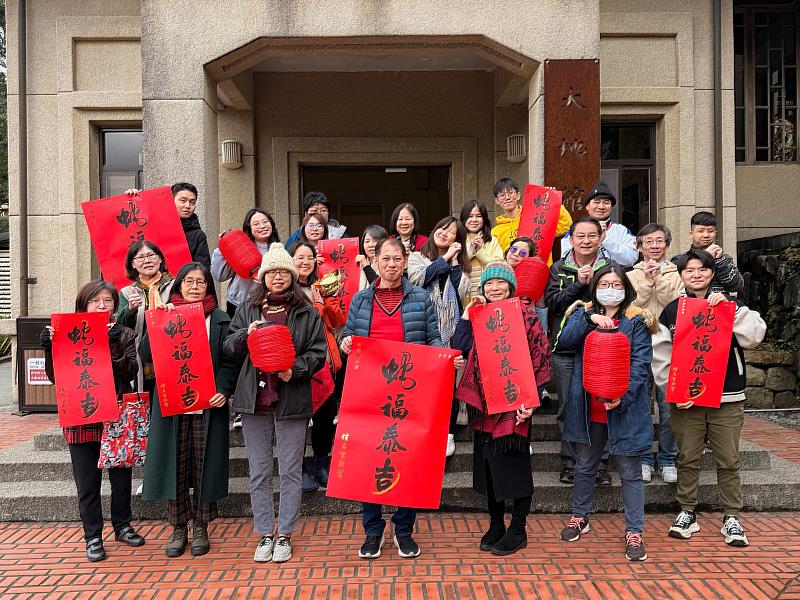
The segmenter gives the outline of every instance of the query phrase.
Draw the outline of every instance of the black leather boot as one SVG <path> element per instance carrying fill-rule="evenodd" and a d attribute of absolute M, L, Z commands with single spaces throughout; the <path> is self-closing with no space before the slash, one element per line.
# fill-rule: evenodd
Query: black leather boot
<path fill-rule="evenodd" d="M 506 529 L 504 520 L 505 508 L 505 501 L 493 501 L 490 499 L 488 503 L 490 522 L 489 529 L 480 540 L 480 550 L 488 552 L 492 550 L 493 546 L 506 534 Z"/>
<path fill-rule="evenodd" d="M 522 498 L 515 498 L 513 502 L 511 524 L 503 537 L 491 549 L 492 554 L 503 556 L 512 554 L 527 547 L 526 520 L 531 508 L 531 496 Z"/>

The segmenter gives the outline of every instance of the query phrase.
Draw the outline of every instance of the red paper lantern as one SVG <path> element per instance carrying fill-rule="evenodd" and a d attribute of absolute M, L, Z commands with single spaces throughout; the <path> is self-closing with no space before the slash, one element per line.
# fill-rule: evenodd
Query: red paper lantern
<path fill-rule="evenodd" d="M 279 372 L 291 368 L 294 364 L 296 356 L 292 337 L 288 328 L 282 325 L 268 325 L 257 329 L 250 334 L 247 341 L 251 361 L 255 367 L 264 372 Z"/>
<path fill-rule="evenodd" d="M 586 391 L 601 401 L 610 402 L 624 396 L 628 389 L 630 377 L 630 343 L 628 337 L 617 329 L 598 329 L 589 333 L 585 341 L 583 359 L 583 385 Z"/>
<path fill-rule="evenodd" d="M 524 296 L 530 298 L 535 302 L 541 298 L 544 292 L 549 279 L 549 268 L 545 262 L 537 256 L 522 259 L 514 270 L 517 284 L 516 296 L 520 297 Z"/>
<path fill-rule="evenodd" d="M 255 271 L 260 267 L 262 260 L 262 256 L 255 244 L 242 230 L 231 230 L 223 235 L 219 241 L 219 247 L 220 251 L 227 262 L 238 276 L 244 279 L 250 279 Z"/>

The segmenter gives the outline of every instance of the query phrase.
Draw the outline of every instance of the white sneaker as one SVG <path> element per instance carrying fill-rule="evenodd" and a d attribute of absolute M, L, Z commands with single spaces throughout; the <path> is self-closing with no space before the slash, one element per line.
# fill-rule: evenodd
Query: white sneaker
<path fill-rule="evenodd" d="M 140 484 L 137 488 L 135 494 L 137 496 L 141 496 L 143 491 L 143 484 Z"/>
<path fill-rule="evenodd" d="M 448 434 L 447 444 L 446 449 L 446 457 L 450 457 L 454 455 L 456 449 L 455 442 L 453 434 Z"/>
<path fill-rule="evenodd" d="M 534 453 L 534 449 L 532 444 L 533 443 L 529 444 L 529 453 L 532 457 Z"/>
<path fill-rule="evenodd" d="M 646 464 L 642 464 L 641 468 L 642 470 L 642 478 L 645 483 L 651 482 L 652 478 L 653 466 Z"/>
<path fill-rule="evenodd" d="M 234 418 L 232 426 L 233 429 L 241 429 L 242 427 L 242 418 L 241 414 L 237 414 Z"/>
<path fill-rule="evenodd" d="M 735 547 L 745 547 L 749 545 L 749 542 L 739 521 L 736 516 L 729 515 L 724 518 L 721 530 L 722 535 L 725 536 L 725 543 Z"/>
<path fill-rule="evenodd" d="M 273 555 L 273 537 L 265 535 L 261 537 L 260 541 L 255 551 L 254 558 L 254 562 L 271 562 Z"/>
<path fill-rule="evenodd" d="M 677 483 L 677 467 L 673 466 L 661 468 L 661 474 L 662 480 L 666 483 Z"/>
<path fill-rule="evenodd" d="M 279 536 L 277 542 L 275 543 L 272 560 L 273 562 L 278 563 L 286 562 L 292 558 L 292 547 L 290 538 L 283 536 Z"/>

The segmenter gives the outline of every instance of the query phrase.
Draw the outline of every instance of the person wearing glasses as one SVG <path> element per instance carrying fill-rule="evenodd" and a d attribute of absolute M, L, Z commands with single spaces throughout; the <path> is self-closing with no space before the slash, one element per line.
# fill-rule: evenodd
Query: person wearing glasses
<path fill-rule="evenodd" d="M 234 395 L 231 399 L 231 410 L 242 414 L 242 426 L 249 463 L 251 503 L 254 519 L 254 528 L 260 539 L 254 554 L 254 562 L 286 562 L 292 558 L 292 535 L 298 528 L 302 491 L 302 467 L 308 422 L 312 415 L 311 377 L 326 364 L 327 346 L 323 321 L 298 284 L 298 270 L 291 256 L 280 243 L 273 243 L 263 258 L 258 277 L 262 284 L 260 293 L 249 303 L 239 307 L 230 326 L 230 333 L 224 344 L 225 354 L 242 363 Z M 247 344 L 248 336 L 264 324 L 282 325 L 290 329 L 296 357 L 292 368 L 276 373 L 262 372 L 253 365 Z M 277 531 L 275 525 L 273 485 L 273 438 L 276 443 L 280 487 Z"/>
<path fill-rule="evenodd" d="M 626 268 L 632 267 L 638 259 L 639 253 L 636 243 L 636 239 L 623 224 L 611 222 L 611 213 L 617 201 L 614 195 L 606 183 L 601 180 L 596 183 L 586 200 L 586 210 L 589 216 L 599 221 L 604 231 L 602 246 L 610 259 Z M 561 242 L 561 255 L 565 257 L 572 248 L 572 242 L 570 234 L 566 234 Z"/>
<path fill-rule="evenodd" d="M 140 344 L 146 329 L 144 314 L 146 310 L 159 307 L 168 302 L 174 281 L 173 276 L 169 273 L 163 253 L 157 245 L 147 240 L 135 242 L 130 246 L 126 258 L 126 275 L 134 283 L 121 289 L 117 319 L 118 323 L 135 330 L 137 349 Z M 137 379 L 137 390 L 151 392 L 155 382 L 152 363 L 143 364 L 141 356 L 137 355 L 138 370 Z M 148 388 L 144 387 L 147 382 Z"/>
<path fill-rule="evenodd" d="M 347 227 L 330 218 L 330 201 L 324 193 L 316 191 L 310 191 L 305 196 L 302 203 L 304 217 L 310 215 L 319 215 L 325 218 L 327 222 L 329 239 L 339 239 L 345 237 Z M 286 242 L 285 248 L 292 248 L 294 244 L 301 240 L 303 226 L 292 232 Z"/>
<path fill-rule="evenodd" d="M 553 353 L 551 361 L 558 394 L 559 407 L 557 417 L 558 427 L 563 434 L 565 402 L 569 394 L 575 356 L 575 351 L 560 348 L 557 341 L 567 310 L 577 301 L 588 301 L 590 285 L 595 272 L 610 262 L 609 258 L 601 246 L 603 231 L 601 223 L 588 215 L 574 220 L 570 229 L 570 235 L 575 245 L 566 255 L 554 263 L 550 269 L 550 276 L 545 293 L 545 303 L 553 318 L 549 336 Z M 574 480 L 575 460 L 574 446 L 562 439 L 560 482 L 572 484 Z M 608 469 L 608 454 L 605 453 L 597 477 L 599 485 L 611 485 L 611 479 Z"/>
<path fill-rule="evenodd" d="M 530 258 L 536 260 L 540 260 L 536 254 L 536 247 L 534 241 L 527 237 L 518 237 L 513 240 L 505 253 L 504 258 L 515 271 L 517 267 L 524 259 Z M 533 302 L 535 306 L 535 312 L 546 335 L 548 331 L 548 311 L 544 299 L 544 294 L 542 297 L 537 299 L 531 298 L 522 298 L 524 301 Z"/>
<path fill-rule="evenodd" d="M 328 232 L 327 219 L 319 213 L 312 215 L 308 215 L 303 219 L 300 240 L 309 243 L 316 249 L 317 243 L 321 240 L 328 239 Z"/>
<path fill-rule="evenodd" d="M 495 202 L 502 213 L 496 217 L 496 226 L 490 231 L 497 240 L 504 252 L 508 249 L 511 243 L 517 236 L 522 209 L 521 204 L 521 196 L 518 183 L 513 179 L 505 177 L 500 179 L 494 184 L 493 191 Z M 556 227 L 555 238 L 563 236 L 569 229 L 572 223 L 572 217 L 562 203 L 559 214 L 558 222 Z M 552 262 L 548 256 L 548 265 Z"/>
<path fill-rule="evenodd" d="M 223 341 L 227 337 L 231 318 L 218 305 L 213 280 L 209 271 L 202 263 L 192 262 L 183 266 L 177 274 L 169 302 L 162 307 L 169 311 L 186 304 L 201 303 L 204 313 L 217 392 L 210 400 L 211 408 L 168 417 L 162 417 L 160 404 L 154 396 L 151 405 L 151 424 L 148 439 L 148 454 L 144 469 L 143 498 L 147 500 L 167 499 L 167 519 L 173 530 L 165 551 L 170 558 L 182 556 L 188 542 L 187 524 L 192 521 L 191 555 L 199 557 L 210 551 L 208 524 L 218 516 L 217 501 L 227 496 L 229 473 L 228 449 L 229 445 L 228 411 L 224 404 L 236 385 L 237 365 L 222 352 Z M 149 338 L 146 333 L 138 350 L 146 364 L 152 361 Z"/>

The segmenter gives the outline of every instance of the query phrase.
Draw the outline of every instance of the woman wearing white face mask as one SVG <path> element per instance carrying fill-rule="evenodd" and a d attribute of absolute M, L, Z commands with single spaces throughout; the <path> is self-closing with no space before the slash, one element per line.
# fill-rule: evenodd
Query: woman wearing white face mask
<path fill-rule="evenodd" d="M 641 469 L 642 454 L 651 450 L 653 433 L 650 405 L 649 383 L 652 354 L 651 333 L 657 331 L 658 324 L 653 313 L 631 305 L 637 294 L 621 266 L 612 263 L 596 270 L 589 291 L 591 303 L 577 302 L 566 312 L 566 321 L 556 343 L 558 349 L 575 353 L 575 362 L 565 407 L 563 439 L 573 444 L 576 464 L 572 500 L 572 518 L 560 534 L 563 541 L 576 541 L 589 530 L 589 517 L 597 473 L 606 442 L 615 460 L 621 480 L 625 522 L 626 558 L 632 561 L 641 561 L 647 558 L 642 537 L 644 524 L 644 486 Z M 583 355 L 586 336 L 595 329 L 617 329 L 628 337 L 630 344 L 630 379 L 628 389 L 623 397 L 604 402 L 588 393 L 583 386 Z"/>

